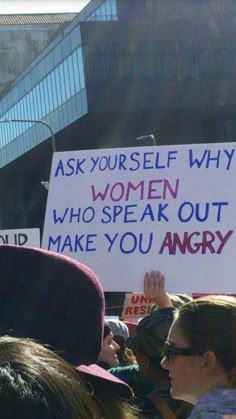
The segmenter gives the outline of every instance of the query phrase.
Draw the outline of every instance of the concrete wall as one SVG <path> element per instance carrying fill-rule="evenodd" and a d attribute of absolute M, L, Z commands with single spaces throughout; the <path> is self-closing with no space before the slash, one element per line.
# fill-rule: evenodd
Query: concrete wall
<path fill-rule="evenodd" d="M 21 73 L 33 60 L 46 46 L 52 36 L 58 29 L 61 25 L 60 23 L 56 24 L 50 24 L 21 25 L 1 25 L 0 28 L 0 95 L 3 95 L 6 86 L 15 79 L 17 75 Z"/>

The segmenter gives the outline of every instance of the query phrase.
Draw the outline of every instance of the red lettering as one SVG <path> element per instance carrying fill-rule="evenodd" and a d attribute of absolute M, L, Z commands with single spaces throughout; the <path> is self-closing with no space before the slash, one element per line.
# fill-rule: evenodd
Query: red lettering
<path fill-rule="evenodd" d="M 133 313 L 132 314 L 133 308 L 131 307 L 126 307 L 125 311 L 125 315 L 132 315 Z"/>
<path fill-rule="evenodd" d="M 209 231 L 204 231 L 203 234 L 202 250 L 202 254 L 206 254 L 206 250 L 209 249 L 210 253 L 215 253 L 215 250 L 212 244 L 215 240 L 215 237 L 213 233 Z"/>
<path fill-rule="evenodd" d="M 131 300 L 131 304 L 135 304 L 139 303 L 140 296 L 138 294 L 134 294 L 133 296 L 132 294 Z"/>
<path fill-rule="evenodd" d="M 160 183 L 164 182 L 162 181 L 164 180 L 150 180 L 149 183 L 148 191 L 148 195 L 147 198 L 150 199 L 161 199 L 162 197 L 162 196 L 157 194 L 156 196 L 155 193 L 157 190 L 155 186 L 153 188 L 153 185 Z"/>
<path fill-rule="evenodd" d="M 135 306 L 133 312 L 134 315 L 138 315 L 139 313 L 139 307 L 137 306 Z"/>
<path fill-rule="evenodd" d="M 176 247 L 178 247 L 181 253 L 184 254 L 185 254 L 186 250 L 187 245 L 188 247 L 189 240 L 188 233 L 185 232 L 184 235 L 182 242 L 181 241 L 179 237 L 178 233 L 174 233 L 173 242 L 173 254 L 176 254 Z M 193 234 L 195 234 L 194 232 Z"/>
<path fill-rule="evenodd" d="M 220 241 L 221 242 L 219 247 L 217 251 L 217 254 L 220 254 L 222 251 L 226 243 L 229 239 L 233 233 L 233 231 L 231 230 L 229 231 L 228 232 L 225 237 L 222 236 L 220 231 L 217 231 L 216 234 L 218 237 Z"/>
<path fill-rule="evenodd" d="M 222 251 L 225 245 L 233 233 L 233 230 L 229 230 L 223 237 L 222 233 L 219 231 L 214 232 L 208 231 L 199 232 L 197 231 L 190 233 L 184 231 L 182 238 L 176 233 L 167 232 L 161 245 L 160 249 L 159 254 L 163 254 L 165 250 L 171 255 L 176 254 L 178 250 L 182 254 L 190 253 L 191 254 L 195 254 L 197 253 L 206 254 L 208 250 L 210 253 L 215 254 L 213 253 L 221 254 Z M 196 242 L 196 237 L 198 237 L 200 241 Z M 217 244 L 217 239 L 221 243 Z"/>
<path fill-rule="evenodd" d="M 163 241 L 161 248 L 159 252 L 159 254 L 162 254 L 164 251 L 166 247 L 169 251 L 169 254 L 174 254 L 173 251 L 172 237 L 171 232 L 167 232 Z"/>
<path fill-rule="evenodd" d="M 187 236 L 185 237 L 184 235 L 185 248 L 186 246 L 189 252 L 189 253 L 194 254 L 198 252 L 201 247 L 202 244 L 200 243 L 194 243 L 194 245 L 192 248 L 191 241 L 192 237 L 197 236 L 201 235 L 200 234 L 199 232 L 194 232 L 190 234 L 188 238 Z M 184 252 L 185 254 L 185 251 Z"/>
<path fill-rule="evenodd" d="M 144 296 L 146 295 L 141 295 L 140 298 L 140 302 L 141 304 L 146 303 L 150 303 L 152 300 L 148 297 Z"/>
<path fill-rule="evenodd" d="M 140 313 L 138 314 L 142 315 L 146 314 L 147 309 L 146 311 L 147 307 L 145 306 L 141 306 L 140 309 Z"/>
<path fill-rule="evenodd" d="M 176 250 L 177 246 L 178 248 L 182 254 L 185 254 L 188 241 L 188 234 L 189 233 L 185 232 L 182 241 L 181 240 L 179 237 L 178 233 L 175 233 L 167 232 L 163 242 L 159 253 L 162 254 L 166 247 L 169 251 L 169 254 L 173 254 L 172 255 L 176 254 Z M 173 239 L 172 237 L 173 234 Z"/>

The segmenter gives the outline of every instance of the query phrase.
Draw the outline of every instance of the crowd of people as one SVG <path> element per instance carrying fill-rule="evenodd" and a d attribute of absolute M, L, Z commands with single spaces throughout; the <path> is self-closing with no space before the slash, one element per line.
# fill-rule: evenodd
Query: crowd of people
<path fill-rule="evenodd" d="M 236 298 L 227 296 L 207 296 L 194 299 L 186 295 L 170 295 L 165 288 L 165 276 L 157 270 L 146 273 L 144 280 L 144 294 L 152 299 L 153 306 L 150 314 L 138 322 L 135 332 L 130 335 L 128 328 L 122 320 L 104 320 L 104 294 L 99 279 L 90 268 L 68 257 L 43 250 L 20 246 L 0 245 L 1 276 L 0 284 L 0 419 L 80 419 L 149 419 L 231 419 L 236 417 Z"/>

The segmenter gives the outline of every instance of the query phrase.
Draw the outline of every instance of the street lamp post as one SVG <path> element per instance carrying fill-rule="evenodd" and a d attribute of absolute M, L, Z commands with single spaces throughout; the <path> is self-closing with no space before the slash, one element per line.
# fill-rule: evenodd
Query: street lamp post
<path fill-rule="evenodd" d="M 4 120 L 0 120 L 0 123 L 36 123 L 40 123 L 47 127 L 49 130 L 51 135 L 52 149 L 53 153 L 56 152 L 56 147 L 55 136 L 51 126 L 44 120 L 40 120 L 24 119 L 9 119 L 5 118 Z"/>
<path fill-rule="evenodd" d="M 151 141 L 153 146 L 157 145 L 156 139 L 154 135 L 152 134 L 148 134 L 150 135 L 144 135 L 136 138 L 136 140 L 140 142 L 140 141 L 144 141 L 148 140 Z"/>

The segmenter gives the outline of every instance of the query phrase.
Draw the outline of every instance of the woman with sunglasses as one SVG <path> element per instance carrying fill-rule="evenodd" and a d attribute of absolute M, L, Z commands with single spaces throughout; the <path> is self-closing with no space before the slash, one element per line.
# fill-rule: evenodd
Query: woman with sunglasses
<path fill-rule="evenodd" d="M 171 394 L 173 398 L 183 400 L 195 405 L 189 419 L 226 419 L 236 418 L 236 301 L 234 297 L 214 296 L 200 298 L 184 305 L 179 310 L 169 332 L 168 338 L 164 346 L 164 357 L 162 361 L 162 367 L 168 370 L 171 381 Z"/>

